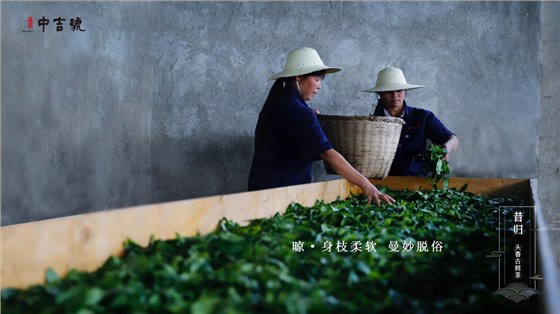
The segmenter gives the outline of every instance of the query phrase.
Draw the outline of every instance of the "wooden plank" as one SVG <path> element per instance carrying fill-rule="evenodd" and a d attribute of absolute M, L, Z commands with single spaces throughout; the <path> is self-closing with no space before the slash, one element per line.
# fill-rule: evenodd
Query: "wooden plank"
<path fill-rule="evenodd" d="M 181 201 L 125 208 L 16 225 L 2 227 L 2 287 L 24 287 L 42 282 L 45 270 L 50 267 L 62 275 L 73 268 L 89 271 L 98 268 L 110 255 L 119 255 L 122 251 L 122 243 L 128 238 L 144 246 L 148 244 L 151 235 L 159 239 L 172 239 L 178 234 L 185 236 L 214 231 L 222 216 L 245 225 L 251 219 L 273 216 L 277 212 L 283 213 L 291 202 L 297 202 L 307 206 L 311 205 L 318 199 L 330 202 L 339 197 L 345 198 L 350 191 L 358 195 L 360 189 L 344 180 L 331 181 L 274 189 L 217 196 Z M 469 183 L 469 190 L 475 193 L 484 193 L 498 195 L 526 195 L 531 191 L 526 179 L 491 179 L 451 178 L 451 186 L 459 187 L 465 183 Z M 381 184 L 396 189 L 432 188 L 426 178 L 406 177 L 389 177 L 382 180 L 371 180 L 376 184 Z"/>
<path fill-rule="evenodd" d="M 277 212 L 283 213 L 291 202 L 298 202 L 308 206 L 313 204 L 318 198 L 333 202 L 338 196 L 347 196 L 347 180 L 342 180 L 331 181 L 252 192 L 224 195 L 105 211 L 42 221 L 2 227 L 2 287 L 23 287 L 43 282 L 45 270 L 50 266 L 61 276 L 73 268 L 89 271 L 96 269 L 111 255 L 119 255 L 122 251 L 122 243 L 128 238 L 143 246 L 148 245 L 151 234 L 158 239 L 173 239 L 178 234 L 185 236 L 208 233 L 214 230 L 223 216 L 242 224 L 252 219 L 272 216 Z"/>
<path fill-rule="evenodd" d="M 518 196 L 529 200 L 531 197 L 530 179 L 502 178 L 468 178 L 454 177 L 449 179 L 449 187 L 459 188 L 468 183 L 467 191 L 476 194 L 486 194 L 496 196 L 502 196 L 507 197 Z M 422 189 L 427 190 L 431 190 L 432 186 L 428 179 L 423 177 L 401 177 L 391 176 L 384 179 L 371 179 L 370 181 L 375 185 L 382 185 L 397 190 L 401 190 L 405 189 L 414 190 Z M 352 184 L 349 190 L 355 193 L 359 193 L 360 189 Z M 437 185 L 442 188 L 442 181 Z"/>

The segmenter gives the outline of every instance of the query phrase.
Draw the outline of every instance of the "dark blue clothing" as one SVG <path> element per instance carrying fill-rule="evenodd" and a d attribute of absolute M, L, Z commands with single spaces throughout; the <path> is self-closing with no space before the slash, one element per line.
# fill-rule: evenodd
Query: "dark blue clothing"
<path fill-rule="evenodd" d="M 273 86 L 267 100 L 260 113 L 255 133 L 255 150 L 249 179 L 248 190 L 256 190 L 308 183 L 312 182 L 312 162 L 319 159 L 322 153 L 332 148 L 321 128 L 315 113 L 306 103 L 297 90 L 287 83 L 284 88 L 282 80 L 278 80 Z"/>
<path fill-rule="evenodd" d="M 406 123 L 401 132 L 399 143 L 389 174 L 396 176 L 422 176 L 422 160 L 421 156 L 425 153 L 428 138 L 432 143 L 442 145 L 450 139 L 454 134 L 444 126 L 440 120 L 430 111 L 409 106 L 404 101 L 404 116 L 402 117 Z M 385 116 L 383 103 L 379 102 L 374 113 L 375 116 Z"/>

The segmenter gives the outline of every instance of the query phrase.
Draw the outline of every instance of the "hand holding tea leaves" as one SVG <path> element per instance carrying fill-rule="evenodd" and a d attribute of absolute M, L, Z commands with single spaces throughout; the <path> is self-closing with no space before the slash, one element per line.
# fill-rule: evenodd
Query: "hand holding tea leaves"
<path fill-rule="evenodd" d="M 448 189 L 450 171 L 448 163 L 446 159 L 447 155 L 447 150 L 443 146 L 437 145 L 432 145 L 426 149 L 425 156 L 424 171 L 430 176 L 430 180 L 435 190 L 437 187 L 437 183 L 443 178 L 443 189 L 446 190 Z"/>

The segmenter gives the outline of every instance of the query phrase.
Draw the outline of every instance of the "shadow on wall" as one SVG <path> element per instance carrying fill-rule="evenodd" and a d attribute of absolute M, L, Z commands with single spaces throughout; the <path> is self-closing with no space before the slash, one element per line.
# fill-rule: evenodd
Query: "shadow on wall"
<path fill-rule="evenodd" d="M 313 182 L 320 182 L 334 180 L 342 179 L 342 177 L 338 175 L 334 174 L 328 174 L 326 171 L 324 164 L 322 160 L 318 160 L 320 161 L 315 161 L 313 164 Z"/>
<path fill-rule="evenodd" d="M 155 202 L 160 202 L 215 195 L 243 192 L 247 190 L 247 182 L 252 161 L 254 140 L 253 136 L 248 134 L 239 135 L 233 134 L 225 134 L 213 135 L 203 134 L 199 136 L 177 140 L 163 137 L 155 140 L 152 149 L 151 159 L 158 162 L 152 165 L 152 173 Z"/>
<path fill-rule="evenodd" d="M 112 209 L 119 208 L 246 191 L 247 183 L 253 152 L 253 135 L 220 134 L 212 137 L 205 136 L 175 140 L 163 136 L 150 139 L 149 143 L 144 140 L 120 140 L 109 147 L 106 143 L 101 144 L 99 140 L 92 138 L 76 147 L 59 147 L 63 152 L 52 158 L 45 159 L 43 165 L 37 165 L 39 175 L 32 173 L 24 175 L 16 184 L 3 186 L 2 207 L 2 225 L 8 225 Z"/>

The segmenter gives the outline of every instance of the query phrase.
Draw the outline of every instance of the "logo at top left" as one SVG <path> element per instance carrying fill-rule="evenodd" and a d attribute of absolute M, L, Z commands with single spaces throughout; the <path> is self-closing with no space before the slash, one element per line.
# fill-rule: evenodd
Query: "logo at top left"
<path fill-rule="evenodd" d="M 42 32 L 49 31 L 49 29 L 53 29 L 57 32 L 62 32 L 65 30 L 64 26 L 70 26 L 67 28 L 73 32 L 82 32 L 86 31 L 83 24 L 81 17 L 76 17 L 68 18 L 59 16 L 52 19 L 53 24 L 50 19 L 43 16 L 36 20 L 37 26 Z M 33 32 L 34 22 L 34 18 L 30 15 L 27 19 L 27 29 L 22 30 L 22 32 Z M 67 21 L 66 24 L 63 22 Z"/>

